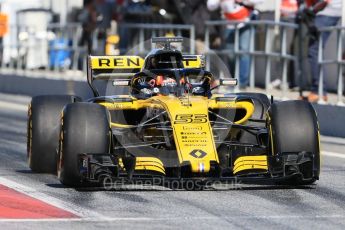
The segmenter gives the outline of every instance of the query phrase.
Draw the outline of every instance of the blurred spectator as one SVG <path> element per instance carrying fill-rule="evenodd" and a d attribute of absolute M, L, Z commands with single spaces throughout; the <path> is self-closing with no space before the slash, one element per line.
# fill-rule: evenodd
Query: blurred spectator
<path fill-rule="evenodd" d="M 100 20 L 98 24 L 98 28 L 105 30 L 109 28 L 110 28 L 113 15 L 116 9 L 116 0 L 96 0 L 95 2 L 97 10 L 102 16 L 102 20 Z"/>
<path fill-rule="evenodd" d="M 320 68 L 318 63 L 319 33 L 318 29 L 324 27 L 335 26 L 338 22 L 341 17 L 342 0 L 306 0 L 307 5 L 304 9 L 304 13 L 312 18 L 314 23 L 310 29 L 310 33 L 312 33 L 310 37 L 308 53 L 308 59 L 310 64 L 312 79 L 312 83 L 311 92 L 308 96 L 308 101 L 315 102 L 319 100 L 318 90 L 319 86 L 319 74 Z M 322 48 L 324 48 L 330 35 L 330 32 L 322 32 Z M 327 101 L 327 87 L 326 82 L 324 77 L 323 82 L 323 96 L 323 100 Z"/>
<path fill-rule="evenodd" d="M 95 6 L 98 13 L 97 26 L 97 46 L 95 51 L 94 49 L 94 53 L 98 55 L 104 55 L 108 29 L 111 27 L 111 21 L 116 8 L 116 1 L 114 0 L 95 0 Z M 95 49 L 95 47 L 92 48 Z"/>
<path fill-rule="evenodd" d="M 96 8 L 95 2 L 92 0 L 84 0 L 84 8 L 79 17 L 79 21 L 81 22 L 82 26 L 82 34 L 80 42 L 81 47 L 82 46 L 87 45 L 88 53 L 91 54 L 92 50 L 92 35 L 97 26 L 97 22 L 99 19 L 100 14 L 98 12 Z"/>
<path fill-rule="evenodd" d="M 295 18 L 298 8 L 298 4 L 297 0 L 281 0 L 281 9 L 280 7 L 281 13 L 281 17 L 285 19 L 294 18 Z"/>
<path fill-rule="evenodd" d="M 186 0 L 179 0 L 175 1 L 176 7 L 180 17 L 182 19 L 182 23 L 187 24 L 191 24 L 195 26 L 196 51 L 197 54 L 203 54 L 205 50 L 204 44 L 205 34 L 205 21 L 211 20 L 213 15 L 211 13 L 207 8 L 207 0 L 192 0 L 194 1 Z M 218 34 L 216 31 L 215 27 L 210 27 L 209 34 L 210 32 L 211 41 L 215 41 L 214 40 Z"/>
<path fill-rule="evenodd" d="M 296 15 L 298 11 L 298 0 L 282 0 L 281 3 L 280 14 L 281 12 L 281 21 L 286 22 L 300 24 L 298 25 L 303 26 L 299 20 L 296 16 Z M 287 73 L 288 78 L 289 88 L 295 90 L 297 89 L 297 79 L 298 79 L 297 75 L 297 71 L 295 67 L 295 63 L 294 61 L 290 61 L 288 65 L 288 75 Z M 294 55 L 297 56 L 298 54 L 298 34 L 297 30 L 294 30 L 292 37 L 292 39 L 289 50 L 290 50 L 289 53 Z"/>
<path fill-rule="evenodd" d="M 221 7 L 223 18 L 230 21 L 238 21 L 245 22 L 251 20 L 256 20 L 258 13 L 254 9 L 255 5 L 264 1 L 265 0 L 208 0 L 207 5 L 209 10 L 213 11 L 220 7 Z M 240 55 L 239 85 L 241 89 L 244 89 L 248 86 L 249 80 L 250 55 Z M 237 27 L 240 28 L 239 41 L 239 45 L 240 51 L 248 52 L 250 44 L 250 34 L 251 28 L 243 23 Z M 233 26 L 228 26 L 225 32 L 226 48 L 229 49 L 233 46 L 234 42 L 234 36 L 235 30 Z"/>
<path fill-rule="evenodd" d="M 148 2 L 144 0 L 122 0 L 118 2 L 119 6 L 118 11 L 118 20 L 119 30 L 120 42 L 119 46 L 120 50 L 120 54 L 126 53 L 130 45 L 132 45 L 134 39 L 138 31 L 134 31 L 121 25 L 124 23 L 152 23 L 151 19 L 152 15 L 152 9 Z"/>

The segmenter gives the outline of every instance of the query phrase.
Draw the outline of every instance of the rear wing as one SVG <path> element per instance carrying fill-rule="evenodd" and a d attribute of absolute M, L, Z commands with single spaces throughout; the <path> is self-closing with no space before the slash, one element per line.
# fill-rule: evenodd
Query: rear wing
<path fill-rule="evenodd" d="M 87 80 L 96 97 L 98 95 L 97 90 L 93 86 L 92 82 L 95 80 L 121 80 L 129 79 L 142 70 L 145 61 L 142 57 L 138 56 L 89 56 L 87 62 Z M 202 55 L 183 55 L 183 63 L 185 68 L 205 68 L 204 59 Z"/>
<path fill-rule="evenodd" d="M 108 80 L 115 79 L 120 77 L 123 78 L 127 78 L 133 76 L 137 72 L 141 70 L 144 64 L 144 59 L 138 56 L 89 56 L 88 61 L 88 70 L 90 74 L 89 77 L 91 81 L 96 80 Z"/>
<path fill-rule="evenodd" d="M 108 80 L 120 78 L 132 77 L 135 73 L 140 72 L 144 64 L 144 59 L 139 56 L 89 56 L 88 61 L 88 68 L 89 76 L 91 81 L 99 79 L 102 80 Z M 204 68 L 204 58 L 200 55 L 183 55 L 183 63 L 185 68 Z"/>

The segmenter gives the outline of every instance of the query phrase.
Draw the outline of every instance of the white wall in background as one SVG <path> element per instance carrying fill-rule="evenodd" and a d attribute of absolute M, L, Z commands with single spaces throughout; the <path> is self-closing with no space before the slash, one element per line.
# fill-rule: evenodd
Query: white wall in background
<path fill-rule="evenodd" d="M 74 7 L 82 7 L 83 3 L 83 0 L 0 0 L 1 6 L 1 11 L 7 13 L 9 17 L 9 25 L 17 25 L 16 16 L 17 11 L 29 8 L 40 8 L 49 9 L 51 8 L 53 12 L 60 14 L 62 24 L 66 24 L 67 12 L 69 11 Z M 12 30 L 4 37 L 3 41 L 5 48 L 4 47 L 3 58 L 4 62 L 8 63 L 12 57 L 16 58 L 18 55 L 18 50 L 14 48 L 10 48 L 9 46 L 17 46 L 17 34 Z M 33 25 L 37 28 L 45 28 L 47 22 L 43 15 L 36 14 L 33 18 L 28 15 L 27 20 L 24 20 L 26 25 Z M 36 62 L 40 65 L 46 63 L 40 63 Z M 44 56 L 45 60 L 47 58 Z M 34 68 L 35 66 L 31 66 Z"/>

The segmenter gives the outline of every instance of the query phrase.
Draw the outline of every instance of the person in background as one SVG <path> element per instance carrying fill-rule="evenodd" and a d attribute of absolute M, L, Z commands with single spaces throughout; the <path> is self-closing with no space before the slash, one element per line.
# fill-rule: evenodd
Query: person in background
<path fill-rule="evenodd" d="M 296 0 L 281 0 L 280 12 L 281 14 L 281 21 L 284 22 L 300 24 L 302 26 L 300 21 L 298 17 L 295 16 L 297 16 L 298 8 L 298 1 Z M 287 73 L 288 79 L 289 87 L 291 90 L 295 90 L 299 89 L 298 84 L 297 70 L 294 61 L 290 61 L 288 65 L 288 75 Z M 298 31 L 294 29 L 292 36 L 290 45 L 289 49 L 289 53 L 296 56 L 298 55 Z M 279 78 L 279 83 L 281 83 L 280 79 Z"/>
<path fill-rule="evenodd" d="M 280 6 L 281 17 L 284 19 L 294 19 L 298 10 L 298 4 L 297 0 L 281 0 L 281 8 Z"/>
<path fill-rule="evenodd" d="M 98 55 L 104 55 L 105 53 L 105 49 L 106 41 L 109 30 L 111 26 L 111 20 L 113 19 L 113 15 L 115 11 L 116 7 L 116 0 L 95 0 L 95 4 L 97 11 L 99 14 L 97 22 L 97 27 L 98 31 L 97 36 L 97 50 L 93 51 Z"/>
<path fill-rule="evenodd" d="M 130 29 L 122 25 L 125 23 L 152 23 L 151 18 L 153 14 L 152 8 L 148 0 L 118 0 L 117 3 L 119 7 L 118 10 L 121 12 L 118 12 L 119 18 L 118 22 L 120 39 L 119 46 L 121 55 L 127 53 L 128 49 L 132 48 L 134 40 L 139 30 Z"/>
<path fill-rule="evenodd" d="M 78 44 L 82 46 L 87 45 L 88 53 L 91 54 L 92 52 L 92 35 L 97 26 L 97 22 L 98 20 L 97 18 L 99 15 L 96 8 L 95 2 L 92 0 L 84 0 L 84 8 L 82 12 L 79 16 L 79 21 L 81 22 L 82 26 L 82 33 L 80 43 Z"/>
<path fill-rule="evenodd" d="M 307 98 L 309 102 L 317 102 L 319 99 L 318 91 L 319 85 L 319 77 L 320 67 L 318 63 L 319 35 L 318 29 L 324 27 L 335 26 L 338 22 L 341 17 L 341 9 L 343 0 L 306 0 L 306 6 L 304 10 L 305 14 L 311 15 L 309 16 L 313 18 L 313 24 L 314 28 L 310 28 L 310 33 L 314 33 L 310 38 L 308 49 L 308 60 L 310 65 L 312 78 L 312 82 L 311 91 Z M 324 48 L 331 33 L 329 32 L 322 32 L 322 47 Z M 324 101 L 327 101 L 327 90 L 325 78 L 323 80 L 323 94 L 322 96 Z"/>
<path fill-rule="evenodd" d="M 179 0 L 175 1 L 178 14 L 181 19 L 183 24 L 191 24 L 195 26 L 196 53 L 197 54 L 203 54 L 205 50 L 203 41 L 205 37 L 205 21 L 211 20 L 211 15 L 207 8 L 206 4 L 207 0 L 192 0 L 194 1 L 186 0 Z M 210 32 L 211 36 L 215 33 L 213 26 Z"/>
<path fill-rule="evenodd" d="M 214 11 L 220 7 L 222 11 L 223 18 L 230 21 L 234 21 L 247 22 L 251 20 L 256 19 L 256 15 L 254 9 L 256 4 L 263 2 L 265 0 L 207 0 L 207 6 L 210 11 Z M 241 89 L 245 89 L 248 85 L 249 81 L 250 55 L 240 55 L 239 85 Z M 245 52 L 249 51 L 250 41 L 250 32 L 251 28 L 244 23 L 237 26 L 240 28 L 239 41 L 239 46 L 240 50 Z M 234 42 L 234 34 L 235 30 L 234 27 L 229 25 L 225 32 L 226 48 L 229 49 L 231 48 Z"/>

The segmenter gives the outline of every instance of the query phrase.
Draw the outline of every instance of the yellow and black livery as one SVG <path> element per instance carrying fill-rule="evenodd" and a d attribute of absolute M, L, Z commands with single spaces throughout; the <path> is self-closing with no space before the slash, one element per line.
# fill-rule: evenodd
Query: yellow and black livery
<path fill-rule="evenodd" d="M 237 178 L 244 180 L 270 180 L 295 184 L 312 183 L 319 178 L 320 168 L 320 148 L 318 138 L 318 129 L 316 113 L 309 103 L 301 101 L 275 102 L 263 94 L 253 93 L 237 93 L 219 94 L 213 92 L 220 86 L 236 86 L 237 82 L 234 78 L 215 79 L 211 72 L 205 70 L 205 62 L 203 57 L 198 55 L 184 55 L 171 45 L 176 42 L 182 42 L 182 38 L 153 38 L 152 43 L 161 44 L 162 48 L 154 49 L 144 58 L 137 56 L 89 56 L 88 61 L 88 82 L 95 96 L 84 102 L 65 105 L 63 116 L 58 161 L 58 173 L 62 183 L 70 185 L 74 183 L 102 182 L 106 179 L 131 181 L 138 180 L 187 180 L 208 182 L 233 180 Z M 129 89 L 127 94 L 117 95 L 100 95 L 95 80 L 104 80 L 112 87 Z M 78 135 L 72 136 L 73 140 L 68 140 L 69 123 L 66 117 L 78 117 L 78 122 L 90 127 Z M 87 149 L 97 149 L 97 131 L 108 139 L 101 143 L 99 150 L 87 151 Z M 83 138 L 83 148 L 67 149 L 70 142 L 78 143 L 79 138 Z M 71 114 L 76 104 L 85 108 Z M 96 125 L 97 121 L 108 124 L 106 128 Z M 77 162 L 66 166 L 68 160 Z M 78 129 L 73 127 L 73 132 L 78 133 Z M 75 154 L 73 159 L 66 154 Z M 68 178 L 76 178 L 72 183 Z M 70 165 L 76 166 L 71 170 Z"/>

